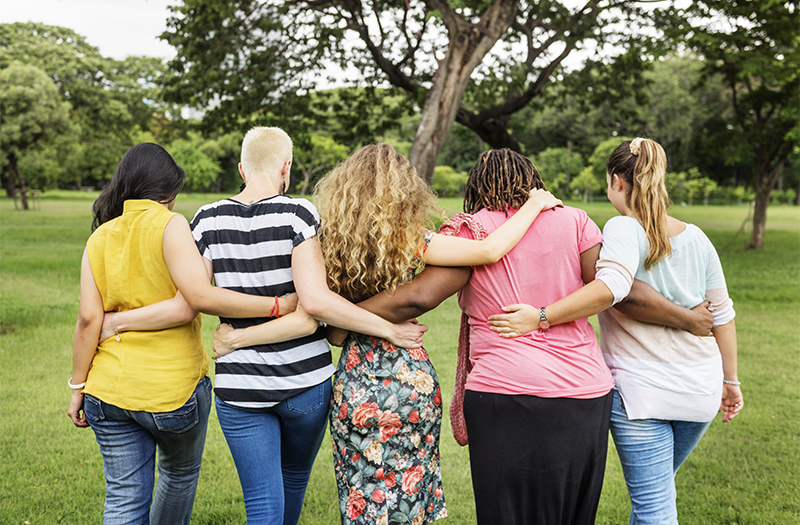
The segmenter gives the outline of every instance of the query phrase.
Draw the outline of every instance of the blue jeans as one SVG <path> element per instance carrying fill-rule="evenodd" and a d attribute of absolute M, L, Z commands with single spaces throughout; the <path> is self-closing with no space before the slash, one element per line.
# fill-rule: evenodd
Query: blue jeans
<path fill-rule="evenodd" d="M 262 409 L 250 409 L 233 406 L 216 397 L 217 416 L 234 460 L 242 487 L 248 525 L 293 525 L 298 522 L 307 486 L 314 461 L 324 435 L 331 395 L 331 381 L 325 382 L 274 406 Z"/>
<path fill-rule="evenodd" d="M 711 422 L 704 423 L 650 419 L 629 420 L 618 391 L 614 390 L 610 429 L 622 466 L 632 505 L 629 525 L 667 525 L 678 524 L 674 478 L 679 468 L 705 433 Z"/>
<path fill-rule="evenodd" d="M 103 524 L 108 525 L 137 524 L 172 525 L 189 524 L 199 475 L 211 403 L 211 380 L 207 377 L 200 380 L 190 399 L 180 409 L 164 413 L 124 410 L 87 394 L 84 399 L 84 413 L 94 432 L 104 460 L 104 473 L 106 480 L 106 497 Z M 158 484 L 153 495 L 156 449 L 158 449 Z"/>

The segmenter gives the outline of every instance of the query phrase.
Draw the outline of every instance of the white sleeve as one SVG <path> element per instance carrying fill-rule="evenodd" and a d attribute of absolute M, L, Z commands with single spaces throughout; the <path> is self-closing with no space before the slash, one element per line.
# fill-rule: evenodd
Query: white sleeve
<path fill-rule="evenodd" d="M 603 267 L 596 273 L 596 278 L 602 281 L 608 286 L 614 297 L 612 306 L 625 299 L 630 292 L 632 284 L 617 268 L 611 267 Z"/>

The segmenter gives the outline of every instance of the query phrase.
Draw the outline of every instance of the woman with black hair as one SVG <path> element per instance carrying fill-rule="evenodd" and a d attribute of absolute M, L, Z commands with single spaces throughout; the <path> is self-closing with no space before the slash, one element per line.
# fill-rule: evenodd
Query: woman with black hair
<path fill-rule="evenodd" d="M 106 481 L 105 524 L 146 523 L 170 525 L 189 524 L 200 467 L 211 401 L 208 359 L 201 340 L 201 320 L 196 311 L 245 317 L 262 316 L 275 306 L 275 298 L 244 295 L 210 285 L 210 276 L 196 247 L 185 217 L 171 211 L 186 174 L 163 148 L 155 144 L 138 144 L 127 151 L 110 182 L 93 205 L 93 234 L 89 237 L 81 266 L 81 291 L 79 313 L 73 344 L 73 372 L 68 384 L 73 392 L 68 413 L 77 427 L 93 427 L 103 458 Z M 105 311 L 124 311 L 169 299 L 180 301 L 186 306 L 170 319 L 168 328 L 121 332 L 97 344 Z M 158 450 L 158 483 L 154 494 L 155 452 Z"/>

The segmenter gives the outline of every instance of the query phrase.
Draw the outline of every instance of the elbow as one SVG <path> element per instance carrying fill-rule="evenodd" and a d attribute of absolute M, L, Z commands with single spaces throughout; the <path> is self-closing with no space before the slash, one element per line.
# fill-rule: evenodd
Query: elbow
<path fill-rule="evenodd" d="M 313 301 L 309 303 L 302 303 L 302 306 L 305 311 L 310 317 L 314 318 L 314 322 L 325 314 L 325 309 L 318 301 Z"/>

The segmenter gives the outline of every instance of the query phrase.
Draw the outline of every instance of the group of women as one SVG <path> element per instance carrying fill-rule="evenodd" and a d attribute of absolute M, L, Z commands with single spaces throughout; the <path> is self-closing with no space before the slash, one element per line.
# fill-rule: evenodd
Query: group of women
<path fill-rule="evenodd" d="M 149 143 L 129 149 L 94 208 L 94 229 L 82 262 L 80 311 L 75 335 L 70 415 L 77 426 L 92 426 L 103 456 L 107 493 L 103 523 L 189 523 L 211 402 L 208 360 L 200 338 L 200 312 L 221 316 L 214 340 L 216 412 L 241 480 L 248 523 L 292 524 L 298 521 L 312 465 L 329 419 L 342 523 L 423 524 L 447 516 L 439 465 L 439 439 L 443 402 L 436 373 L 421 342 L 426 328 L 414 319 L 457 291 L 463 314 L 451 419 L 456 440 L 469 446 L 478 523 L 593 523 L 602 486 L 609 426 L 619 452 L 632 502 L 631 523 L 676 523 L 674 475 L 720 408 L 728 422 L 744 406 L 737 376 L 734 316 L 716 251 L 699 229 L 666 216 L 666 155 L 657 143 L 644 138 L 622 143 L 608 162 L 608 196 L 621 216 L 608 221 L 603 234 L 584 212 L 565 206 L 545 190 L 538 171 L 527 158 L 505 149 L 483 153 L 469 175 L 464 211 L 445 223 L 438 234 L 425 229 L 436 199 L 408 161 L 385 143 L 363 147 L 329 173 L 315 190 L 319 211 L 309 201 L 284 196 L 291 164 L 291 139 L 278 128 L 253 128 L 244 139 L 239 170 L 246 184 L 239 195 L 200 208 L 191 223 L 171 210 L 185 175 L 164 149 Z M 335 370 L 326 338 L 344 347 Z M 601 345 L 586 318 L 600 311 Z M 156 450 L 159 476 L 153 495 Z"/>

